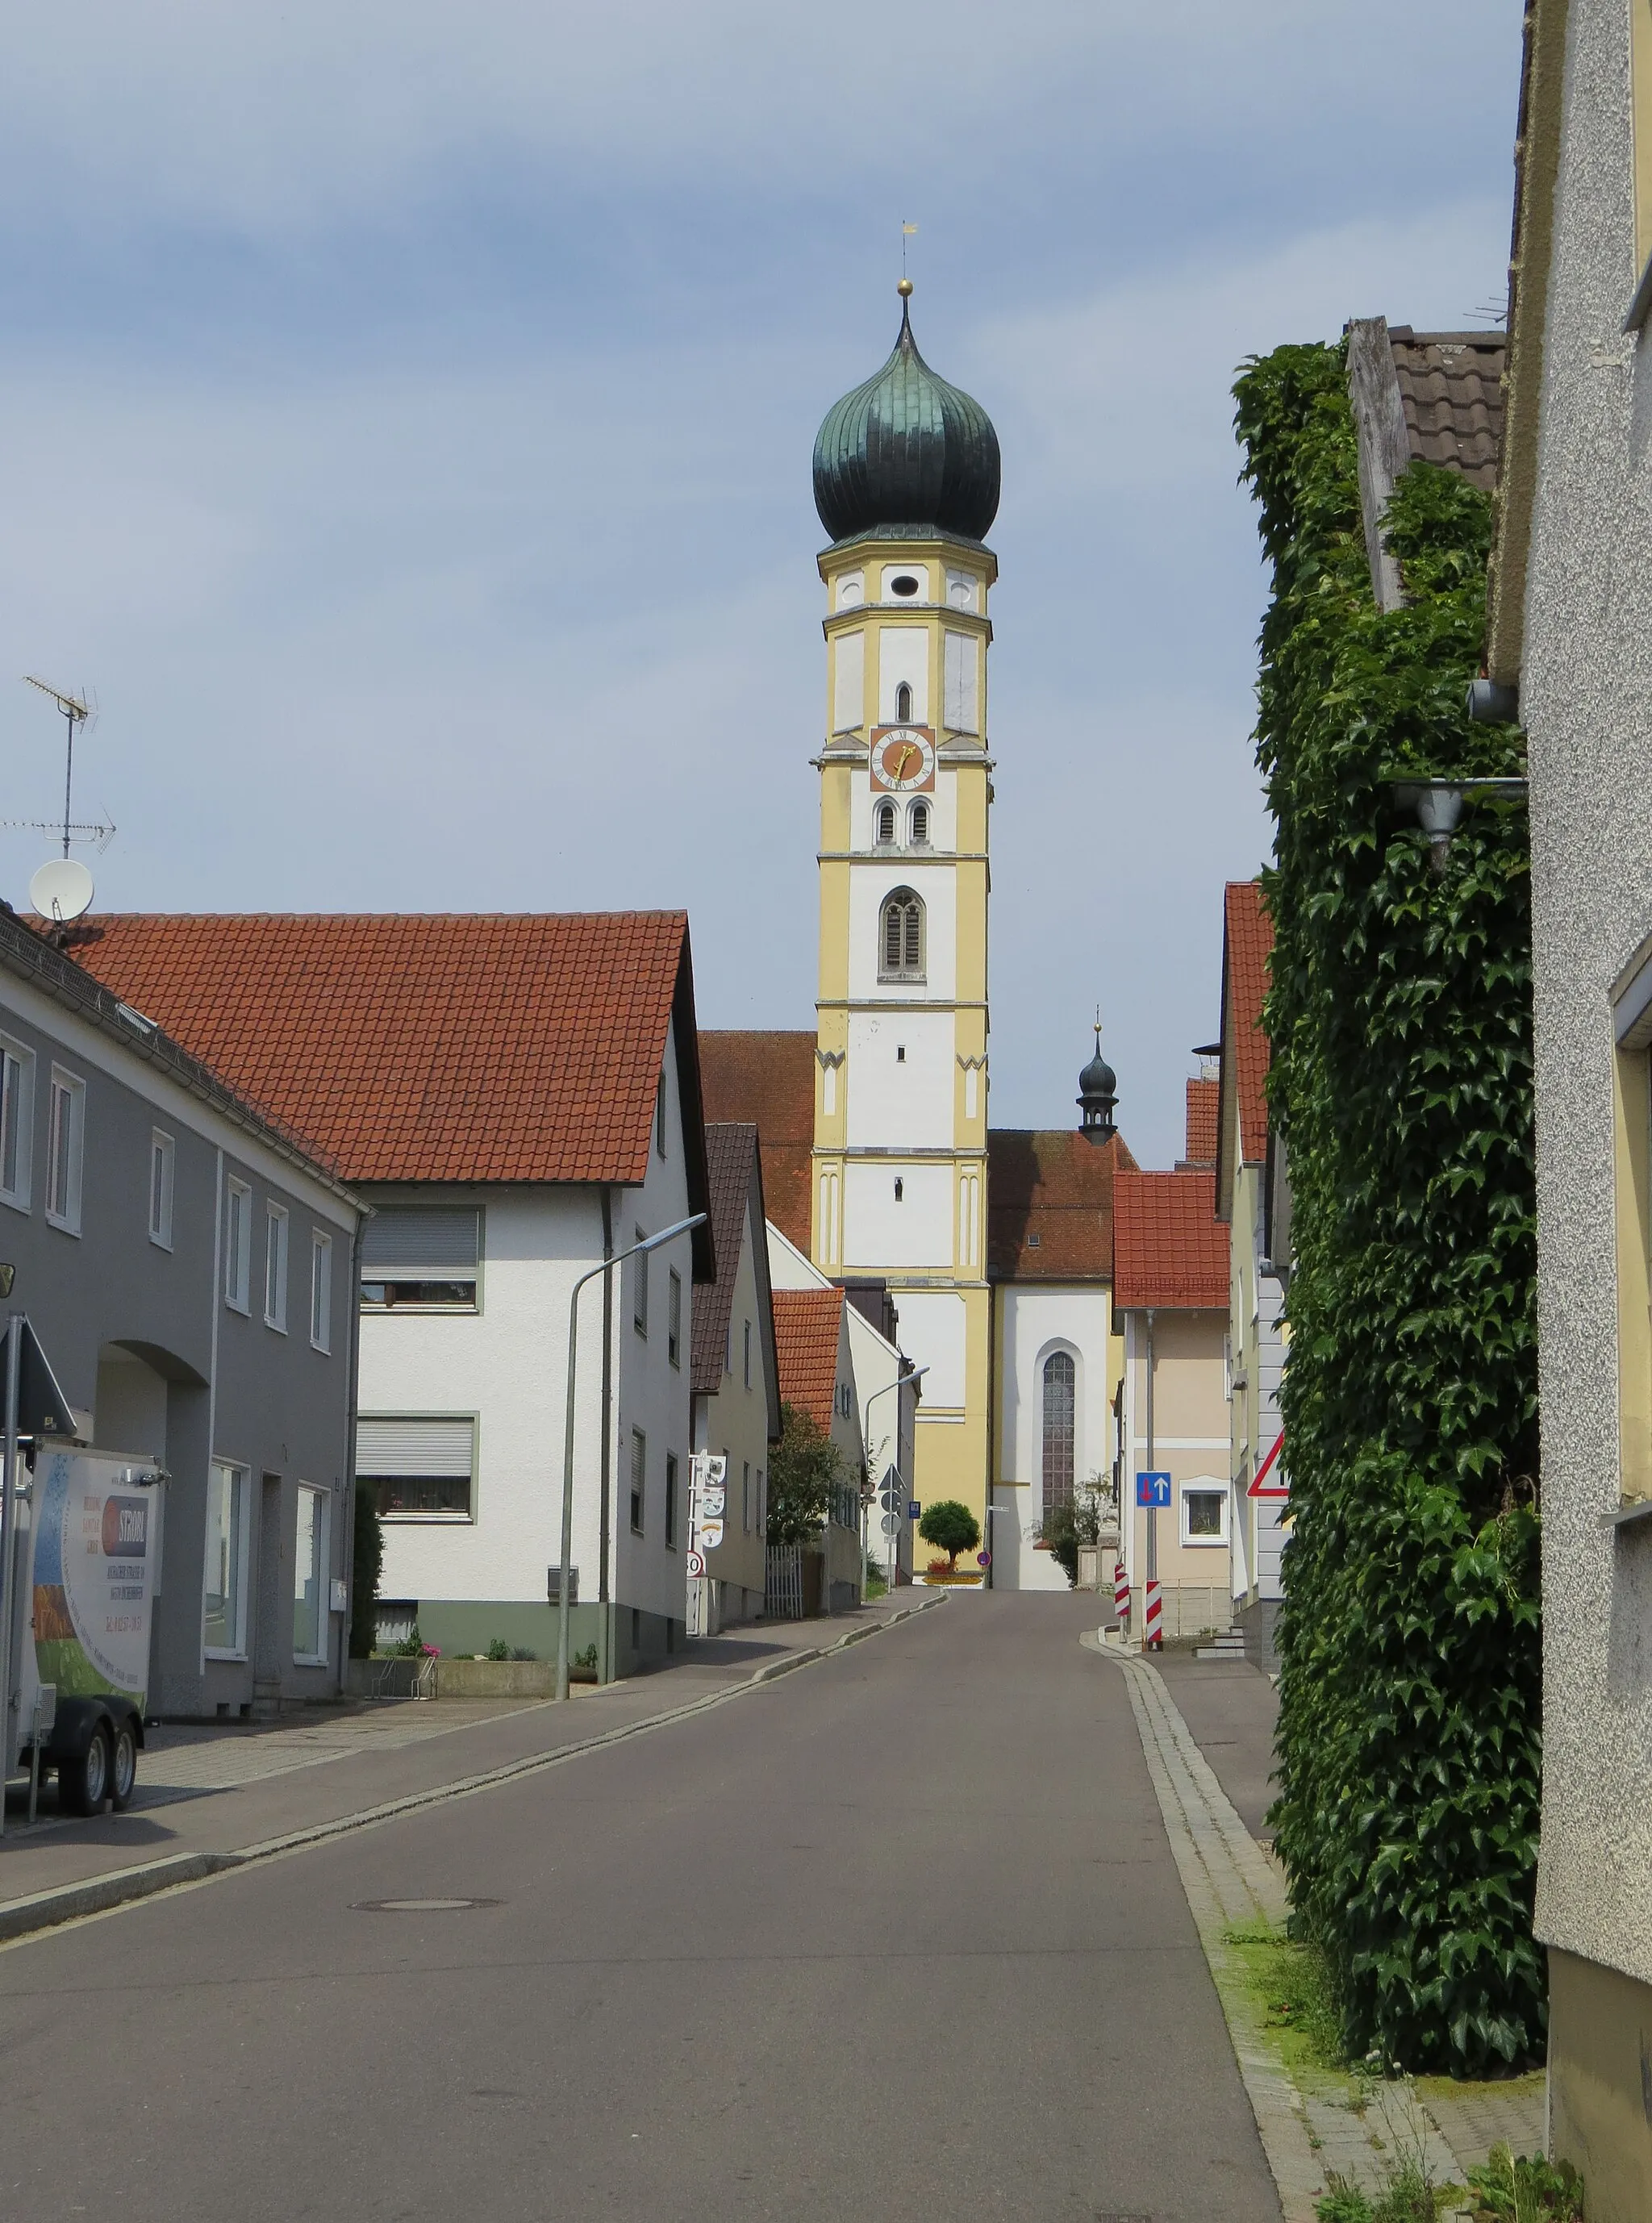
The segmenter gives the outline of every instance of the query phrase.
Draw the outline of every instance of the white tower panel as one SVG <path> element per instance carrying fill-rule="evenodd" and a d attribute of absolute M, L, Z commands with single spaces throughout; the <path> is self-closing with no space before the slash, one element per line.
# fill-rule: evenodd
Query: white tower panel
<path fill-rule="evenodd" d="M 880 627 L 880 632 L 879 723 L 894 723 L 898 719 L 897 690 L 903 683 L 911 690 L 910 722 L 921 725 L 929 723 L 928 682 L 930 633 L 926 627 Z"/>
<path fill-rule="evenodd" d="M 850 1149 L 865 1146 L 951 1149 L 955 1139 L 955 1027 L 950 1013 L 914 1011 L 910 1013 L 850 1013 L 848 1038 L 846 1139 Z"/>
<path fill-rule="evenodd" d="M 949 1269 L 954 1262 L 953 1221 L 954 1175 L 951 1163 L 916 1163 L 886 1159 L 852 1162 L 845 1168 L 843 1269 L 897 1273 L 903 1269 Z M 906 1348 L 903 1318 L 902 1348 Z"/>
<path fill-rule="evenodd" d="M 834 648 L 834 702 L 833 727 L 835 732 L 851 731 L 862 726 L 865 714 L 865 633 L 859 631 L 838 635 Z"/>

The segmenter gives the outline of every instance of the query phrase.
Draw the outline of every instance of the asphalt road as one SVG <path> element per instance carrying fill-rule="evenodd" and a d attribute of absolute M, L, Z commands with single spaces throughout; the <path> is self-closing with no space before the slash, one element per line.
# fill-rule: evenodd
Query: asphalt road
<path fill-rule="evenodd" d="M 970 1596 L 702 1716 L 552 1770 L 0 1952 L 0 2215 L 28 2223 L 84 2215 L 138 2223 L 629 2219 L 808 2223 L 1278 2223 L 1279 2207 L 1159 1819 L 1120 1673 L 1075 1641 L 1096 1613 L 1093 1598 Z M 361 1901 L 448 1897 L 495 1902 L 462 1911 L 372 1912 Z"/>

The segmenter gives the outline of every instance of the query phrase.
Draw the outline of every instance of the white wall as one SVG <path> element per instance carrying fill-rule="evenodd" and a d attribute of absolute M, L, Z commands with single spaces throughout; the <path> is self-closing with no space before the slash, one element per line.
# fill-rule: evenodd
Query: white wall
<path fill-rule="evenodd" d="M 954 1260 L 954 1173 L 951 1162 L 915 1162 L 886 1159 L 850 1162 L 844 1168 L 844 1263 L 846 1271 L 898 1272 L 902 1268 L 950 1268 Z M 895 1181 L 901 1181 L 901 1200 L 895 1201 Z"/>
<path fill-rule="evenodd" d="M 944 853 L 956 849 L 956 771 L 943 766 L 937 768 L 934 792 L 922 797 L 903 796 L 893 797 L 900 814 L 901 843 L 905 844 L 905 812 L 910 801 L 917 799 L 925 800 L 930 807 L 930 849 Z M 851 792 L 851 844 L 858 850 L 870 850 L 874 844 L 873 803 L 887 797 L 887 790 L 873 789 L 869 769 L 855 772 Z M 927 868 L 928 861 L 920 852 L 912 859 L 913 872 Z M 886 846 L 879 853 L 889 860 L 894 854 Z"/>
<path fill-rule="evenodd" d="M 897 853 L 849 865 L 849 998 L 858 1001 L 948 1001 L 956 991 L 955 869 L 949 865 L 922 865 Z M 925 979 L 919 984 L 879 981 L 880 914 L 885 899 L 896 890 L 909 885 L 919 894 L 925 906 Z"/>
<path fill-rule="evenodd" d="M 955 1293 L 906 1288 L 895 1292 L 901 1346 L 915 1365 L 927 1365 L 930 1370 L 924 1381 L 922 1412 L 926 1417 L 933 1409 L 957 1410 L 967 1403 L 966 1348 L 967 1343 L 967 1315 L 964 1298 Z"/>
<path fill-rule="evenodd" d="M 903 1013 L 854 1011 L 848 1016 L 846 1068 L 841 1080 L 847 1086 L 846 1137 L 849 1148 L 868 1145 L 906 1149 L 951 1149 L 955 1134 L 955 1029 L 952 1013 L 915 1011 Z"/>
<path fill-rule="evenodd" d="M 883 626 L 878 629 L 879 655 L 878 723 L 894 722 L 896 689 L 903 682 L 911 686 L 911 724 L 929 724 L 929 661 L 930 634 L 924 626 Z"/>
<path fill-rule="evenodd" d="M 1033 1543 L 1045 1507 L 1043 1483 L 1043 1376 L 1045 1361 L 1057 1349 L 1075 1360 L 1075 1479 L 1079 1485 L 1094 1477 L 1107 1481 L 1113 1461 L 1114 1426 L 1107 1396 L 1111 1303 L 1108 1291 L 1094 1286 L 1018 1286 L 1005 1288 L 1001 1298 L 999 1467 L 993 1543 L 995 1587 L 1067 1590 L 1066 1573 Z"/>

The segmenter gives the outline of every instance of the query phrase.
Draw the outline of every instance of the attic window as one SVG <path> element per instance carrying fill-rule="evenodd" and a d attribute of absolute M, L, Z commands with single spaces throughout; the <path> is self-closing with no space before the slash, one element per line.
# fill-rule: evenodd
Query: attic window
<path fill-rule="evenodd" d="M 1041 1247 L 1042 1237 L 1040 1233 L 1033 1232 L 1028 1235 L 1026 1246 L 1030 1249 L 1034 1249 Z"/>
<path fill-rule="evenodd" d="M 917 576 L 908 573 L 903 573 L 892 578 L 888 583 L 892 595 L 904 598 L 912 598 L 920 592 L 920 581 Z"/>

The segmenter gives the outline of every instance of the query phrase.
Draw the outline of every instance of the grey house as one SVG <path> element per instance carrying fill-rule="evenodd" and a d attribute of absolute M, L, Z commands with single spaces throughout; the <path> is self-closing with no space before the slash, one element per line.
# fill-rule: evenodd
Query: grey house
<path fill-rule="evenodd" d="M 28 1315 L 88 1444 L 150 1456 L 167 1470 L 148 1703 L 158 1716 L 235 1716 L 337 1691 L 342 1680 L 351 1539 L 350 1441 L 356 1357 L 355 1253 L 363 1207 L 325 1168 L 163 1034 L 0 905 L 0 1261 L 15 1268 L 12 1308 Z"/>

